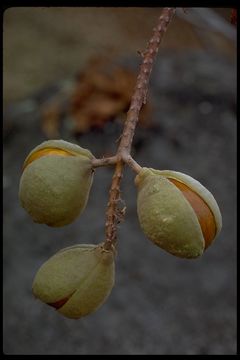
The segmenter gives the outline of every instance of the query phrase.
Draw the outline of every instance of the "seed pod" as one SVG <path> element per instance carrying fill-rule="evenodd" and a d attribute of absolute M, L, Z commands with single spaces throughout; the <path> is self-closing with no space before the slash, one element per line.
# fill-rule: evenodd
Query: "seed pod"
<path fill-rule="evenodd" d="M 45 224 L 56 227 L 67 225 L 74 221 L 82 212 L 86 205 L 92 183 L 93 172 L 92 170 L 91 161 L 94 157 L 88 150 L 62 140 L 51 140 L 44 142 L 32 150 L 25 160 L 23 167 L 23 171 L 20 182 L 19 196 L 22 207 L 27 211 L 35 222 Z"/>
<path fill-rule="evenodd" d="M 194 258 L 202 255 L 205 249 L 210 246 L 220 231 L 222 226 L 222 220 L 219 208 L 212 194 L 202 185 L 197 181 L 189 176 L 175 171 L 165 170 L 161 171 L 143 167 L 134 180 L 138 190 L 137 201 L 137 209 L 140 225 L 143 231 L 148 238 L 158 246 L 170 253 L 179 257 L 188 258 Z"/>
<path fill-rule="evenodd" d="M 115 269 L 113 252 L 105 250 L 102 245 L 93 245 L 81 244 L 62 249 L 41 266 L 36 275 L 33 284 L 33 294 L 43 302 L 56 308 L 58 312 L 67 317 L 77 319 L 93 312 L 99 308 L 106 300 L 110 293 L 114 284 Z"/>

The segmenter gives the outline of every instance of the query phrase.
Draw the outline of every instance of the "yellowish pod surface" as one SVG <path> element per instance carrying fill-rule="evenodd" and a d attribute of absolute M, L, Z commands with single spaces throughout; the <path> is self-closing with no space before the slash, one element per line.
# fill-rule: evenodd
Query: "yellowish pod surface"
<path fill-rule="evenodd" d="M 91 313 L 98 309 L 105 301 L 109 295 L 114 285 L 115 269 L 113 252 L 104 250 L 103 245 L 90 245 L 82 244 L 63 249 L 57 253 L 41 266 L 36 275 L 33 284 L 33 294 L 43 302 L 56 308 L 59 313 L 69 318 L 78 319 Z"/>
<path fill-rule="evenodd" d="M 168 252 L 179 257 L 190 258 L 195 258 L 202 255 L 204 251 L 214 240 L 220 231 L 222 226 L 222 220 L 219 208 L 212 194 L 202 185 L 197 181 L 189 176 L 181 173 L 169 170 L 159 170 L 143 168 L 136 177 L 135 182 L 138 190 L 137 201 L 137 209 L 140 225 L 146 236 L 157 245 Z"/>
<path fill-rule="evenodd" d="M 19 195 L 20 202 L 23 207 L 30 215 L 35 222 L 42 223 L 55 227 L 62 226 L 72 223 L 83 211 L 87 202 L 92 183 L 93 173 L 91 161 L 94 157 L 88 150 L 62 140 L 51 140 L 43 143 L 32 150 L 25 160 L 23 167 L 23 172 L 20 180 Z"/>

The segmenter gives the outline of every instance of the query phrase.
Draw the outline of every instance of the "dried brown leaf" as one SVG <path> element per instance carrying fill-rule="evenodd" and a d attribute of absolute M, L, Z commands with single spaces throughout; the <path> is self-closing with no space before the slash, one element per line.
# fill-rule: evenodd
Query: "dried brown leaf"
<path fill-rule="evenodd" d="M 42 109 L 42 128 L 45 134 L 48 138 L 59 137 L 60 120 L 62 115 L 62 102 L 67 100 L 69 104 L 67 110 L 67 119 L 72 119 L 74 126 L 73 130 L 76 134 L 89 132 L 93 128 L 103 128 L 107 122 L 127 112 L 130 105 L 131 98 L 136 82 L 136 74 L 130 70 L 114 63 L 105 58 L 92 58 L 89 62 L 84 70 L 79 73 L 73 86 L 71 94 L 65 94 L 65 98 L 56 96 L 53 100 L 44 105 Z M 140 114 L 139 121 L 140 125 L 147 127 L 150 125 L 149 116 L 150 108 L 148 104 L 143 107 Z"/>

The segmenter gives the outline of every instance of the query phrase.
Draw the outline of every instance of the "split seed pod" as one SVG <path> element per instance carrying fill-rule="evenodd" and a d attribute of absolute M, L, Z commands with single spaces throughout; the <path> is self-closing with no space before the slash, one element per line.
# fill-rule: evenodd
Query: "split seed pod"
<path fill-rule="evenodd" d="M 194 258 L 202 255 L 205 249 L 210 246 L 220 231 L 222 226 L 222 220 L 220 211 L 216 201 L 211 193 L 202 185 L 196 180 L 187 175 L 175 171 L 165 170 L 162 171 L 143 167 L 134 180 L 138 190 L 137 201 L 137 209 L 140 226 L 147 237 L 158 246 L 170 253 L 176 256 L 186 258 Z"/>
<path fill-rule="evenodd" d="M 36 275 L 33 284 L 33 294 L 43 302 L 56 308 L 58 312 L 66 317 L 76 319 L 89 314 L 98 309 L 105 301 L 109 295 L 114 284 L 115 269 L 113 252 L 105 250 L 102 245 L 92 245 L 82 244 L 65 248 L 59 251 L 40 267 Z"/>
<path fill-rule="evenodd" d="M 82 212 L 86 205 L 92 183 L 93 174 L 91 161 L 94 157 L 90 151 L 79 146 L 62 140 L 51 140 L 44 142 L 32 150 L 25 160 L 23 167 L 23 171 L 20 182 L 19 196 L 22 207 L 27 211 L 35 222 L 45 224 L 56 227 L 67 225 L 74 221 Z"/>

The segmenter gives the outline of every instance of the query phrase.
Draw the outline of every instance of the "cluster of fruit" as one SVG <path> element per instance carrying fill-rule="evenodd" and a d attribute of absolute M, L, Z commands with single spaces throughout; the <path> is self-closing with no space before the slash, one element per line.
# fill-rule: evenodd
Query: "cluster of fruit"
<path fill-rule="evenodd" d="M 222 222 L 220 210 L 212 194 L 201 184 L 189 176 L 175 171 L 165 170 L 158 170 L 142 167 L 135 179 L 137 189 L 137 211 L 140 225 L 145 235 L 159 247 L 176 256 L 184 258 L 195 258 L 201 256 L 206 248 L 211 244 L 221 230 Z M 24 162 L 23 171 L 20 182 L 19 197 L 22 205 L 36 223 L 43 223 L 56 228 L 72 223 L 83 211 L 87 203 L 92 183 L 94 170 L 92 162 L 95 158 L 90 151 L 79 146 L 62 140 L 50 140 L 43 143 L 32 150 Z M 112 250 L 106 250 L 103 243 L 98 245 L 86 244 L 75 245 L 61 250 L 44 263 L 36 274 L 33 284 L 33 294 L 42 301 L 56 308 L 58 312 L 67 317 L 76 319 L 91 313 L 104 303 L 111 291 L 114 284 L 114 254 Z"/>

